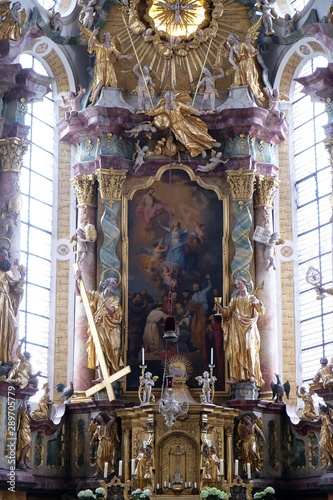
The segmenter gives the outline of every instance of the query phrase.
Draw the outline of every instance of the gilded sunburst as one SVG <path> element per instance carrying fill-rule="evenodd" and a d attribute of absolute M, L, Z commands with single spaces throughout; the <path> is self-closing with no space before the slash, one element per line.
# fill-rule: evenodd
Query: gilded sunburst
<path fill-rule="evenodd" d="M 170 2 L 155 0 L 149 10 L 149 15 L 154 21 L 155 28 L 158 30 L 163 31 L 174 37 L 187 37 L 191 34 L 194 33 L 205 19 L 205 9 L 202 2 L 199 0 L 170 0 Z"/>

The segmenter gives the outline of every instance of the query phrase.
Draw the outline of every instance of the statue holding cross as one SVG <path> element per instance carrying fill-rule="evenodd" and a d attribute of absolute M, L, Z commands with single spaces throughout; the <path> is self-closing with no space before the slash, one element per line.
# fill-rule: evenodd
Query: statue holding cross
<path fill-rule="evenodd" d="M 106 388 L 110 400 L 114 399 L 114 393 L 111 384 L 126 374 L 130 372 L 129 366 L 119 371 L 120 357 L 121 335 L 120 325 L 122 318 L 122 310 L 119 301 L 119 297 L 116 291 L 117 283 L 117 278 L 108 278 L 104 283 L 104 289 L 101 293 L 96 291 L 86 291 L 83 283 L 81 271 L 76 263 L 73 268 L 76 273 L 75 289 L 75 293 L 81 297 L 85 308 L 89 324 L 89 336 L 86 344 L 89 358 L 88 363 L 88 368 L 98 368 L 99 372 L 99 379 L 95 382 L 100 382 L 86 392 L 86 396 L 90 396 L 101 389 Z M 113 373 L 110 377 L 110 372 Z"/>

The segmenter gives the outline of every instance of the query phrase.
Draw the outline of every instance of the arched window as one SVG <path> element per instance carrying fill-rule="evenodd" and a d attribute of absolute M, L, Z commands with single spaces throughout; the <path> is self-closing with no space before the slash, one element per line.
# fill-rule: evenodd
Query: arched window
<path fill-rule="evenodd" d="M 303 86 L 297 83 L 293 95 L 294 162 L 294 171 L 296 187 L 297 230 L 299 269 L 300 295 L 299 299 L 303 382 L 308 382 L 312 379 L 318 368 L 318 364 L 321 356 L 333 356 L 333 322 L 332 299 L 316 300 L 316 292 L 306 279 L 306 274 L 309 267 L 314 267 L 322 273 L 324 285 L 332 282 L 332 223 L 330 222 L 331 212 L 329 197 L 331 193 L 331 176 L 328 155 L 323 142 L 325 135 L 323 127 L 327 122 L 327 116 L 325 112 L 325 104 L 320 102 L 312 102 L 310 97 L 302 93 Z M 307 62 L 298 76 L 302 77 L 313 73 L 317 67 L 327 67 L 327 59 L 321 56 Z"/>
<path fill-rule="evenodd" d="M 23 204 L 21 211 L 21 261 L 27 268 L 27 274 L 24 297 L 20 305 L 19 322 L 19 337 L 25 339 L 25 348 L 31 355 L 31 361 L 34 372 L 41 371 L 43 376 L 39 379 L 40 386 L 46 381 L 48 374 L 48 357 L 50 322 L 51 272 L 51 247 L 53 212 L 53 175 L 54 125 L 55 121 L 54 112 L 54 105 L 51 92 L 40 102 L 29 104 L 25 123 L 31 127 L 28 139 L 30 143 L 28 151 L 24 158 L 21 173 L 20 184 Z M 24 67 L 33 68 L 36 72 L 48 76 L 44 66 L 35 58 L 30 55 L 24 54 L 19 57 L 17 61 Z"/>
<path fill-rule="evenodd" d="M 304 7 L 308 4 L 309 0 L 290 0 L 289 2 L 292 7 L 297 11 L 299 11 L 303 10 Z"/>

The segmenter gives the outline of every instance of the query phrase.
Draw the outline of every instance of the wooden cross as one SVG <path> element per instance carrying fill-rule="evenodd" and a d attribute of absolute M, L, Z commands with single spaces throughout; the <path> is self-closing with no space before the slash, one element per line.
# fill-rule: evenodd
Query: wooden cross
<path fill-rule="evenodd" d="M 87 317 L 97 356 L 98 361 L 101 369 L 102 375 L 104 380 L 89 389 L 85 391 L 86 397 L 89 397 L 106 387 L 109 402 L 115 399 L 112 383 L 131 372 L 131 368 L 127 366 L 110 376 L 107 366 L 97 330 L 95 324 L 89 301 L 84 284 L 82 279 L 78 279 L 78 284 L 82 300 Z M 77 262 L 73 266 L 75 274 L 79 268 Z"/>

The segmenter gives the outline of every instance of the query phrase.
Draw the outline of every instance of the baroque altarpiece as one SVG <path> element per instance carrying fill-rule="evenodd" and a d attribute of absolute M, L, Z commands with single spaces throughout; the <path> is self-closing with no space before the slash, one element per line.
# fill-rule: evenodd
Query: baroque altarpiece
<path fill-rule="evenodd" d="M 61 155 L 65 151 L 70 167 L 62 179 L 76 195 L 76 233 L 63 235 L 55 247 L 58 258 L 77 264 L 66 268 L 68 280 L 75 284 L 76 302 L 72 312 L 73 381 L 59 373 L 63 400 L 52 406 L 47 387 L 37 409 L 29 411 L 27 400 L 37 392 L 38 375 L 32 373 L 28 353 L 21 352 L 14 324 L 0 319 L 1 350 L 0 381 L 1 436 L 0 481 L 4 494 L 19 498 L 75 497 L 79 490 L 93 489 L 109 483 L 108 497 L 129 498 L 134 489 L 150 489 L 154 498 L 182 496 L 196 498 L 204 488 L 220 488 L 233 497 L 251 498 L 252 493 L 273 485 L 279 497 L 325 498 L 332 492 L 333 477 L 329 471 L 333 458 L 322 441 L 325 418 L 299 418 L 283 403 L 283 385 L 279 378 L 279 309 L 275 265 L 275 251 L 288 258 L 292 249 L 273 216 L 280 180 L 278 153 L 288 135 L 288 123 L 281 93 L 270 85 L 268 59 L 280 46 L 293 44 L 314 32 L 331 48 L 330 12 L 320 23 L 312 11 L 303 28 L 288 30 L 287 16 L 283 22 L 267 0 L 256 3 L 251 0 L 173 1 L 107 0 L 99 5 L 80 3 L 71 36 L 62 34 L 61 14 L 53 12 L 50 22 L 42 9 L 1 2 L 0 46 L 1 84 L 0 255 L 13 263 L 20 250 L 20 200 L 19 175 L 27 145 L 26 104 L 42 99 L 54 84 L 64 101 L 57 126 Z M 76 65 L 89 66 L 78 91 L 59 77 L 44 77 L 15 63 L 15 58 L 36 45 L 42 55 L 49 43 L 68 48 Z M 1 268 L 0 304 L 16 313 L 25 272 L 18 266 L 18 274 L 10 282 L 5 268 Z M 330 65 L 308 79 L 300 79 L 305 92 L 320 100 L 332 99 Z M 319 376 L 315 390 L 329 403 L 331 399 L 330 389 Z M 326 125 L 327 147 L 331 155 L 331 125 Z M 5 491 L 14 480 L 16 490 Z"/>

